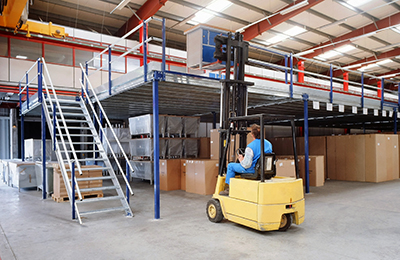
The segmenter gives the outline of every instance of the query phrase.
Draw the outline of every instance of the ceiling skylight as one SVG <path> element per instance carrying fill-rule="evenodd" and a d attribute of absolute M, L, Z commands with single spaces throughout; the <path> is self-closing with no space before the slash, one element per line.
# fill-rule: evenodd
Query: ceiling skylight
<path fill-rule="evenodd" d="M 372 1 L 370 0 L 349 0 L 351 1 L 347 1 L 347 5 L 348 4 L 352 6 L 356 7 L 366 4 L 366 3 Z"/>
<path fill-rule="evenodd" d="M 209 12 L 206 10 L 201 10 L 195 14 L 195 16 L 191 21 L 198 23 L 205 23 L 211 19 L 214 15 Z"/>
<path fill-rule="evenodd" d="M 345 53 L 354 49 L 355 49 L 355 47 L 351 45 L 347 44 L 349 45 L 345 45 L 336 49 L 336 51 L 343 53 Z"/>
<path fill-rule="evenodd" d="M 295 26 L 290 29 L 285 31 L 284 34 L 291 36 L 295 36 L 304 32 L 307 31 L 307 30 L 303 28 L 298 26 Z"/>
<path fill-rule="evenodd" d="M 194 18 L 187 22 L 187 23 L 192 25 L 196 25 L 200 23 L 205 23 L 207 22 L 214 17 L 213 11 L 214 12 L 221 12 L 228 8 L 228 7 L 232 5 L 233 4 L 229 1 L 225 0 L 217 0 L 205 7 L 205 9 L 199 11 L 195 14 Z"/>
<path fill-rule="evenodd" d="M 317 55 L 323 59 L 327 59 L 331 58 L 340 54 L 340 53 L 334 50 L 330 50 L 332 51 L 329 51 L 323 54 L 319 55 Z"/>
<path fill-rule="evenodd" d="M 291 37 L 291 36 L 295 36 L 308 30 L 298 26 L 293 26 L 293 27 L 285 31 L 281 34 L 279 34 L 275 36 L 268 40 L 267 41 L 268 43 L 273 44 L 284 40 Z"/>
<path fill-rule="evenodd" d="M 208 9 L 216 12 L 220 12 L 225 10 L 226 9 L 233 4 L 229 1 L 225 0 L 218 0 L 205 7 Z"/>
<path fill-rule="evenodd" d="M 392 61 L 391 59 L 385 59 L 387 60 L 383 60 L 376 63 L 378 65 L 383 65 Z"/>

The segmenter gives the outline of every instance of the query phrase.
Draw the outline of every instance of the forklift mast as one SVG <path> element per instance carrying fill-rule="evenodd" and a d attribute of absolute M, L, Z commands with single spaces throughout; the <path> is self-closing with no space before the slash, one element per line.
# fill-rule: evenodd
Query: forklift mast
<path fill-rule="evenodd" d="M 227 152 L 229 148 L 229 142 L 231 134 L 240 134 L 239 147 L 236 148 L 246 148 L 247 130 L 245 122 L 237 122 L 238 125 L 232 126 L 229 122 L 229 117 L 246 116 L 247 114 L 248 98 L 247 86 L 254 85 L 254 83 L 244 81 L 245 69 L 245 64 L 248 60 L 249 43 L 243 40 L 243 35 L 239 33 L 228 33 L 227 37 L 223 35 L 218 35 L 214 38 L 215 46 L 214 58 L 226 63 L 225 72 L 225 79 L 221 80 L 221 95 L 220 118 L 220 138 L 219 161 L 219 171 L 220 175 L 226 172 L 226 162 Z"/>

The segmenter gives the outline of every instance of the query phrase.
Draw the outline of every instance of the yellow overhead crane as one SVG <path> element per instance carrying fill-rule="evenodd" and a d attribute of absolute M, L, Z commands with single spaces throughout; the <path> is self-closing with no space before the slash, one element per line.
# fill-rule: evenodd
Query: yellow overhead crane
<path fill-rule="evenodd" d="M 27 31 L 26 37 L 31 37 L 31 33 L 35 33 L 45 35 L 47 35 L 58 38 L 63 38 L 69 35 L 65 32 L 65 28 L 58 26 L 53 25 L 52 22 L 44 23 L 28 20 L 28 11 L 29 5 L 28 0 L 0 0 L 0 27 L 10 28 L 14 30 L 14 34 L 18 31 Z"/>

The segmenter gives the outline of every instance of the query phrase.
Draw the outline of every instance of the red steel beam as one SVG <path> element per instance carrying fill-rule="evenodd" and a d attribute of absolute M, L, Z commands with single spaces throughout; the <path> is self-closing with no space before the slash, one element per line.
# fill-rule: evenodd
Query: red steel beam
<path fill-rule="evenodd" d="M 136 14 L 143 20 L 144 20 L 154 15 L 167 1 L 168 0 L 148 0 L 137 10 Z M 140 20 L 134 15 L 132 15 L 132 17 L 120 28 L 116 34 L 116 36 L 120 37 L 124 35 L 132 29 L 136 27 L 136 26 L 140 24 Z"/>
<path fill-rule="evenodd" d="M 266 20 L 264 20 L 247 28 L 244 32 L 242 32 L 244 39 L 244 40 L 249 41 L 254 38 L 266 31 L 282 23 L 303 12 L 320 3 L 324 1 L 325 0 L 309 0 L 309 4 L 305 6 L 284 15 L 280 14 L 279 12 L 291 7 L 292 6 L 301 2 L 302 1 L 297 1 L 297 3 L 295 3 L 291 4 L 284 8 L 283 8 L 275 13 L 279 13 Z"/>
<path fill-rule="evenodd" d="M 309 50 L 322 46 L 333 43 L 340 42 L 340 43 L 321 48 L 316 50 L 312 53 L 303 56 L 306 58 L 312 58 L 326 52 L 347 44 L 351 43 L 350 39 L 370 33 L 393 26 L 400 24 L 400 12 L 395 14 L 387 17 L 383 19 L 369 24 L 363 27 L 350 32 L 334 39 L 330 41 L 325 42 L 308 49 Z"/>

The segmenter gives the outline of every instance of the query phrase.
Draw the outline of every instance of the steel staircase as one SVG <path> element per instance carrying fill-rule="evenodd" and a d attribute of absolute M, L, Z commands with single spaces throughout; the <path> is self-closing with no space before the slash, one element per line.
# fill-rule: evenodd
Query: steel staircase
<path fill-rule="evenodd" d="M 75 97 L 57 96 L 49 75 L 45 61 L 42 59 L 44 71 L 43 78 L 42 106 L 50 132 L 58 161 L 71 205 L 77 216 L 80 224 L 82 224 L 82 217 L 91 214 L 115 211 L 124 211 L 127 216 L 132 216 L 132 212 L 127 199 L 125 196 L 116 174 L 104 148 L 103 143 L 108 145 L 120 171 L 123 172 L 122 168 L 117 159 L 104 132 L 101 122 L 92 103 L 85 100 L 81 97 Z M 103 180 L 103 187 L 85 188 L 80 188 L 79 183 L 85 181 L 98 181 Z M 81 194 L 84 192 L 95 192 L 97 191 L 107 191 L 105 195 L 113 193 L 115 195 L 93 198 L 86 198 Z M 81 178 L 74 177 L 75 185 L 75 192 L 71 191 L 73 186 L 71 176 L 71 170 L 74 164 L 75 176 L 82 175 L 82 171 L 89 171 L 89 177 Z M 90 171 L 98 171 L 103 170 L 103 176 L 99 177 L 90 177 Z M 122 174 L 127 186 L 127 192 L 133 193 L 129 184 L 129 180 Z M 94 164 L 103 166 L 82 166 L 89 161 L 95 162 Z M 99 132 L 96 129 L 94 121 L 98 124 Z M 111 186 L 104 186 L 111 181 Z M 127 155 L 122 151 L 127 161 Z M 106 118 L 106 125 L 110 121 Z M 104 208 L 105 203 L 110 205 Z M 103 132 L 102 137 L 98 134 Z M 90 114 L 88 107 L 92 110 Z M 129 161 L 126 165 L 130 166 Z M 108 175 L 104 176 L 105 171 Z M 92 115 L 95 120 L 92 120 Z"/>

